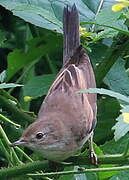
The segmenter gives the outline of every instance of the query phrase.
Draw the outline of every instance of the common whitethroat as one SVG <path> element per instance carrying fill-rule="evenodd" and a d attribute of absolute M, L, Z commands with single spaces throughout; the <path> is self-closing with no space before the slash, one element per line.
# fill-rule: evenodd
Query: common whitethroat
<path fill-rule="evenodd" d="M 39 111 L 37 120 L 28 127 L 24 132 L 20 139 L 12 144 L 12 146 L 23 145 L 41 153 L 43 157 L 49 160 L 56 161 L 62 161 L 74 154 L 79 150 L 80 150 L 84 143 L 91 137 L 96 124 L 96 94 L 81 94 L 77 93 L 78 90 L 90 88 L 95 88 L 96 84 L 92 67 L 88 56 L 85 51 L 80 44 L 79 25 L 79 17 L 77 9 L 75 5 L 73 5 L 72 8 L 66 7 L 64 8 L 63 19 L 64 44 L 63 53 L 63 65 L 55 80 L 50 88 L 46 97 L 43 102 Z"/>

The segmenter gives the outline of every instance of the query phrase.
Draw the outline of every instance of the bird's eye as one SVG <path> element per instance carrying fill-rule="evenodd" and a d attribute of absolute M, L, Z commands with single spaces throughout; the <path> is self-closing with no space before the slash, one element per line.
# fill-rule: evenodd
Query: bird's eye
<path fill-rule="evenodd" d="M 36 134 L 36 138 L 39 139 L 41 139 L 44 135 L 44 134 L 40 132 Z"/>

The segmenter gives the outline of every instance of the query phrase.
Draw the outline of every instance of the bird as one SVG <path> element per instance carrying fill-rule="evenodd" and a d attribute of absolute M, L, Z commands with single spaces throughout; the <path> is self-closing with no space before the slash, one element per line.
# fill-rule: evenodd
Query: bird
<path fill-rule="evenodd" d="M 40 152 L 44 158 L 54 162 L 58 162 L 63 161 L 73 155 L 76 154 L 89 139 L 92 139 L 97 120 L 96 121 L 97 106 L 96 104 L 97 98 L 95 93 L 92 94 L 88 93 L 78 93 L 76 92 L 82 89 L 95 88 L 96 84 L 94 72 L 89 58 L 85 50 L 82 46 L 80 42 L 80 38 L 79 27 L 80 27 L 79 14 L 75 4 L 71 7 L 68 6 L 64 7 L 63 16 L 63 37 L 64 35 L 63 44 L 63 64 L 61 69 L 57 75 L 48 92 L 39 110 L 37 119 L 31 124 L 26 128 L 19 140 L 15 141 L 11 146 L 17 146 L 22 145 L 31 148 L 32 150 Z"/>

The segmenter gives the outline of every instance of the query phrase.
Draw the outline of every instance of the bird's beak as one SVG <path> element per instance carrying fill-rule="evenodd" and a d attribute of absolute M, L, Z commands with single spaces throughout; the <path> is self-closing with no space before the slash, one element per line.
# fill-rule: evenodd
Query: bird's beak
<path fill-rule="evenodd" d="M 9 145 L 12 147 L 22 145 L 26 144 L 26 141 L 22 139 L 20 139 L 16 141 Z"/>

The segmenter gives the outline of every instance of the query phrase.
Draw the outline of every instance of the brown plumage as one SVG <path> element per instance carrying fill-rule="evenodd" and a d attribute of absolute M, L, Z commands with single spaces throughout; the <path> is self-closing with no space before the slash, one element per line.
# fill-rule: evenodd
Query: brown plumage
<path fill-rule="evenodd" d="M 88 140 L 92 133 L 94 129 L 96 122 L 96 94 L 78 94 L 77 91 L 81 89 L 95 88 L 96 86 L 94 75 L 90 61 L 85 51 L 80 44 L 79 27 L 79 19 L 77 10 L 74 4 L 70 11 L 68 7 L 64 8 L 63 22 L 64 26 L 64 43 L 63 62 L 63 66 L 52 85 L 39 111 L 37 121 L 30 125 L 25 131 L 23 135 L 20 140 L 14 143 L 14 145 L 19 145 L 18 142 L 23 142 L 20 144 L 23 144 L 41 152 L 45 158 L 56 161 L 60 161 L 65 159 L 73 154 Z M 42 133 L 43 137 L 41 139 L 36 137 L 37 133 Z"/>

